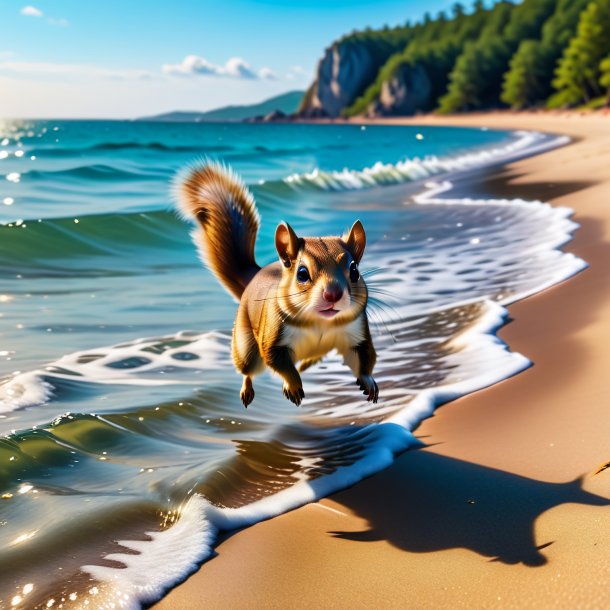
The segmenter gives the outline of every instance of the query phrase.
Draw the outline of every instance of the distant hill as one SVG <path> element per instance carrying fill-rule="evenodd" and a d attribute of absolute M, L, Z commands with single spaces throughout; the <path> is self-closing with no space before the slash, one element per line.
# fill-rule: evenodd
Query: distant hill
<path fill-rule="evenodd" d="M 264 116 L 276 111 L 288 114 L 295 113 L 303 97 L 305 91 L 292 91 L 273 97 L 256 104 L 246 105 L 231 105 L 204 112 L 194 111 L 177 111 L 165 113 L 149 117 L 143 117 L 136 120 L 143 121 L 176 122 L 209 122 L 232 121 L 240 121 L 258 116 Z"/>

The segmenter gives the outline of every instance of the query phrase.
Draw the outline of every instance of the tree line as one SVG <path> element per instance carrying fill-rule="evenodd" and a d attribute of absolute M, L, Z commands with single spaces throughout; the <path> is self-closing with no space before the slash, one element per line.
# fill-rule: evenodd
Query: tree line
<path fill-rule="evenodd" d="M 341 39 L 343 44 L 365 44 L 379 61 L 379 68 L 374 78 L 351 105 L 344 109 L 344 116 L 364 114 L 379 97 L 383 83 L 401 74 L 403 70 L 419 66 L 425 70 L 432 85 L 430 97 L 419 110 L 447 113 L 506 107 L 518 109 L 542 107 L 554 108 L 583 106 L 598 107 L 607 104 L 610 97 L 610 0 L 525 0 L 518 4 L 503 0 L 487 9 L 481 0 L 477 0 L 469 10 L 459 2 L 454 5 L 449 16 L 442 12 L 435 17 L 427 13 L 420 22 L 399 27 L 354 33 Z"/>

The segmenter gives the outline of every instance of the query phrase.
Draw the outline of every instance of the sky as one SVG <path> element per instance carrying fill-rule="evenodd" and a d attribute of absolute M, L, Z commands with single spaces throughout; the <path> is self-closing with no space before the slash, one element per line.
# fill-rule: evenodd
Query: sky
<path fill-rule="evenodd" d="M 175 110 L 206 110 L 229 104 L 253 103 L 290 90 L 307 88 L 313 79 L 316 66 L 326 47 L 341 35 L 370 26 L 396 25 L 421 18 L 424 11 L 449 10 L 456 0 L 336 0 L 300 2 L 283 0 L 58 0 L 25 2 L 17 0 L 0 0 L 0 118 L 132 118 Z"/>

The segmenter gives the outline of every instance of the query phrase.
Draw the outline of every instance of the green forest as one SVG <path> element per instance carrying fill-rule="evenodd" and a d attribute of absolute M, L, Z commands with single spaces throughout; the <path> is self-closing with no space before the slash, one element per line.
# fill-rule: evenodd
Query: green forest
<path fill-rule="evenodd" d="M 457 2 L 449 14 L 427 15 L 418 23 L 352 33 L 333 43 L 345 50 L 352 46 L 365 45 L 374 63 L 374 72 L 343 108 L 342 114 L 347 117 L 369 113 L 382 94 L 384 83 L 403 82 L 412 74 L 426 75 L 426 99 L 418 99 L 415 111 L 449 113 L 498 108 L 539 108 L 600 107 L 608 104 L 610 88 L 610 0 L 525 0 L 515 3 L 502 0 L 489 9 L 479 0 L 469 7 Z M 315 91 L 315 83 L 302 103 L 306 107 Z"/>

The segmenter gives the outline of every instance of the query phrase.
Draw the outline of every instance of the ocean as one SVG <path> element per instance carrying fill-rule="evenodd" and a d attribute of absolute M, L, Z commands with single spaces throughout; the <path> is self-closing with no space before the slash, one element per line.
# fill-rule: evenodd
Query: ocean
<path fill-rule="evenodd" d="M 349 486 L 389 465 L 397 454 L 421 444 L 413 431 L 438 405 L 516 374 L 531 364 L 494 335 L 506 318 L 505 305 L 564 280 L 584 267 L 584 262 L 560 250 L 575 229 L 570 210 L 538 202 L 457 195 L 453 183 L 473 184 L 488 167 L 566 143 L 564 138 L 533 133 L 435 127 L 279 124 L 171 124 L 119 121 L 5 121 L 0 130 L 0 607 L 138 607 L 152 603 L 211 557 L 218 533 L 255 523 Z M 267 373 L 256 380 L 256 401 L 245 411 L 239 400 L 240 379 L 230 359 L 230 335 L 237 306 L 198 260 L 188 225 L 176 216 L 171 196 L 173 180 L 183 167 L 207 158 L 224 161 L 242 175 L 255 197 L 263 221 L 256 252 L 260 265 L 273 261 L 275 225 L 286 219 L 301 235 L 337 235 L 359 218 L 367 231 L 367 248 L 360 266 L 370 290 L 369 316 L 378 355 L 375 377 L 381 390 L 378 405 L 362 398 L 348 369 L 333 355 L 303 374 L 306 399 L 299 409 L 282 397 L 280 380 Z"/>

